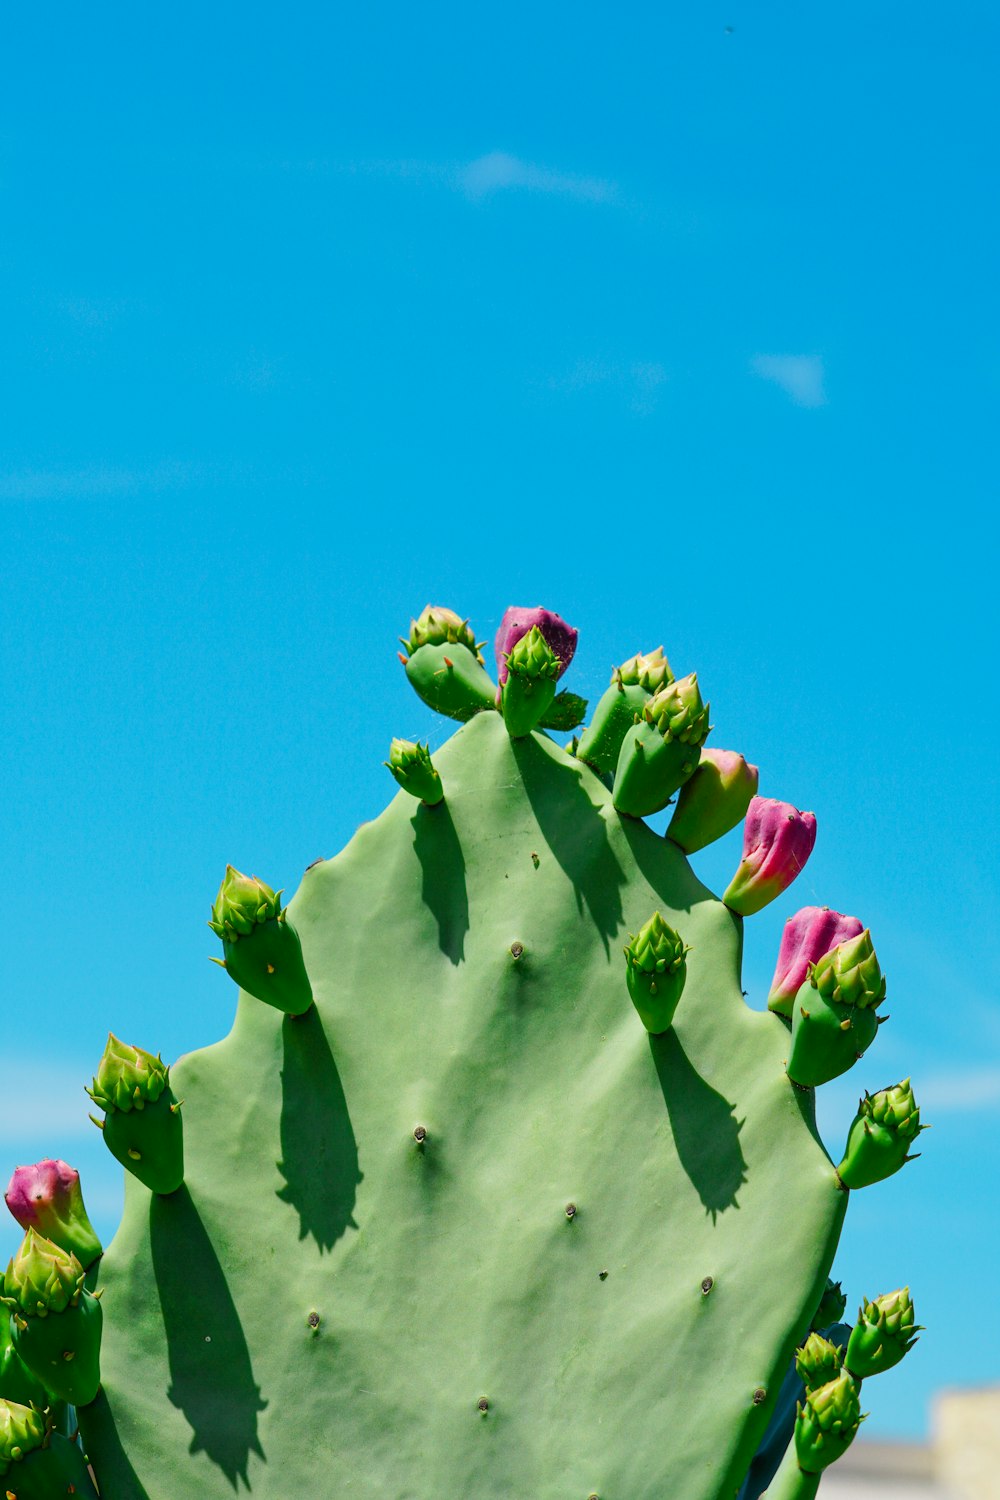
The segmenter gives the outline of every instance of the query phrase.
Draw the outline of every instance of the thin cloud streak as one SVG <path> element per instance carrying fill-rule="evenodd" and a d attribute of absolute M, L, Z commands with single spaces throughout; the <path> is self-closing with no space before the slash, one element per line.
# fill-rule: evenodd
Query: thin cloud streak
<path fill-rule="evenodd" d="M 991 1066 L 955 1070 L 915 1080 L 914 1086 L 922 1114 L 932 1111 L 938 1114 L 949 1112 L 984 1112 L 1000 1109 L 1000 1064 Z"/>
<path fill-rule="evenodd" d="M 616 199 L 617 185 L 602 179 L 564 173 L 526 161 L 502 151 L 494 151 L 472 161 L 460 169 L 456 183 L 471 200 L 480 200 L 500 191 L 515 189 L 570 198 L 593 203 L 607 203 Z"/>
<path fill-rule="evenodd" d="M 818 408 L 828 403 L 824 386 L 824 365 L 821 357 L 812 355 L 757 355 L 751 362 L 751 368 L 756 375 L 777 385 L 797 405 L 808 408 Z"/>

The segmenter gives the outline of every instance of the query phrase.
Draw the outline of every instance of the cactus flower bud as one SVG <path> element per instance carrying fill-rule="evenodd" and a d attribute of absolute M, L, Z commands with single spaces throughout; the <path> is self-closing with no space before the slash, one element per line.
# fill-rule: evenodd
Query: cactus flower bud
<path fill-rule="evenodd" d="M 155 1056 L 143 1049 L 125 1044 L 110 1033 L 92 1088 L 85 1090 L 101 1110 L 115 1109 L 124 1111 L 141 1110 L 158 1100 L 168 1086 L 169 1070 L 159 1055 Z"/>
<path fill-rule="evenodd" d="M 846 1296 L 843 1291 L 841 1282 L 827 1277 L 826 1286 L 811 1324 L 812 1331 L 829 1327 L 840 1322 L 846 1308 Z"/>
<path fill-rule="evenodd" d="M 480 712 L 494 710 L 496 689 L 485 670 L 481 652 L 482 642 L 477 642 L 468 624 L 449 608 L 428 605 L 411 625 L 409 636 L 400 638 L 406 654 L 400 654 L 408 679 L 420 698 L 433 710 L 464 722 Z"/>
<path fill-rule="evenodd" d="M 409 657 L 424 645 L 462 645 L 474 655 L 479 664 L 484 665 L 481 650 L 482 643 L 477 642 L 467 620 L 462 620 L 458 614 L 445 607 L 427 605 L 416 620 L 412 620 L 408 638 L 399 637 Z"/>
<path fill-rule="evenodd" d="M 654 695 L 675 679 L 661 647 L 649 653 L 640 653 L 613 670 L 610 685 L 596 705 L 592 721 L 582 736 L 576 750 L 576 756 L 602 775 L 612 775 L 615 771 L 625 736 L 641 718 L 645 706 Z"/>
<path fill-rule="evenodd" d="M 444 794 L 440 776 L 433 766 L 428 746 L 394 737 L 391 743 L 389 760 L 385 764 L 401 788 L 430 807 L 442 802 Z"/>
<path fill-rule="evenodd" d="M 826 1000 L 861 1008 L 876 1007 L 886 996 L 886 982 L 882 974 L 873 948 L 869 931 L 865 929 L 854 938 L 841 942 L 816 961 L 811 970 L 813 985 Z"/>
<path fill-rule="evenodd" d="M 2 1487 L 9 1500 L 47 1500 L 51 1497 L 75 1496 L 77 1500 L 98 1500 L 82 1448 L 53 1429 L 52 1413 L 8 1399 L 0 1399 L 0 1476 L 9 1476 Z"/>
<path fill-rule="evenodd" d="M 0 1399 L 0 1475 L 6 1475 L 11 1464 L 23 1461 L 31 1452 L 44 1446 L 49 1430 L 47 1421 L 43 1412 L 7 1399 Z"/>
<path fill-rule="evenodd" d="M 4 1277 L 4 1294 L 1 1299 L 12 1312 L 11 1335 L 17 1355 L 53 1397 L 83 1406 L 95 1398 L 99 1384 L 99 1355 L 102 1319 L 99 1299 L 85 1288 L 85 1271 L 77 1258 L 29 1228 L 17 1254 L 10 1262 Z"/>
<path fill-rule="evenodd" d="M 86 1269 L 102 1254 L 102 1246 L 90 1222 L 84 1205 L 78 1172 L 60 1160 L 47 1159 L 30 1166 L 19 1166 L 13 1173 L 5 1194 L 6 1205 L 23 1230 L 33 1228 L 63 1249 L 72 1252 Z"/>
<path fill-rule="evenodd" d="M 818 1474 L 843 1454 L 854 1440 L 863 1417 L 861 1412 L 857 1385 L 845 1371 L 835 1379 L 806 1393 L 804 1402 L 799 1404 L 794 1436 L 795 1448 L 799 1466 L 806 1474 Z"/>
<path fill-rule="evenodd" d="M 227 865 L 226 872 L 212 909 L 212 917 L 209 923 L 216 935 L 227 941 L 233 942 L 252 933 L 256 924 L 261 924 L 281 916 L 280 889 L 277 893 L 255 876 L 245 876 L 231 865 Z"/>
<path fill-rule="evenodd" d="M 700 749 L 709 731 L 709 707 L 702 702 L 696 674 L 692 673 L 665 686 L 644 704 L 641 720 L 624 738 L 617 763 L 613 795 L 614 805 L 619 812 L 638 817 L 647 816 L 665 807 L 678 789 L 695 772 L 700 756 Z"/>
<path fill-rule="evenodd" d="M 910 1156 L 909 1149 L 922 1129 L 929 1128 L 920 1124 L 920 1113 L 908 1078 L 897 1085 L 865 1096 L 859 1103 L 858 1111 L 849 1130 L 843 1159 L 836 1170 L 845 1187 L 857 1188 L 873 1184 L 892 1175 L 919 1153 Z"/>
<path fill-rule="evenodd" d="M 811 1088 L 843 1074 L 865 1053 L 878 1031 L 879 1019 L 874 1009 L 885 995 L 885 983 L 867 930 L 848 940 L 809 966 L 809 976 L 798 992 L 793 1003 L 791 1045 L 787 1067 L 788 1076 L 798 1085 Z"/>
<path fill-rule="evenodd" d="M 538 626 L 534 624 L 527 633 L 518 637 L 506 656 L 507 671 L 501 690 L 501 705 L 506 726 L 511 737 L 515 739 L 524 737 L 539 724 L 555 698 L 555 684 L 561 670 L 559 657 Z"/>
<path fill-rule="evenodd" d="M 640 686 L 651 696 L 675 680 L 669 662 L 664 653 L 663 647 L 659 646 L 649 653 L 638 653 L 613 671 L 611 680 L 612 685 L 629 686 Z"/>
<path fill-rule="evenodd" d="M 627 984 L 630 995 L 646 1030 L 653 1034 L 660 1034 L 669 1029 L 684 986 L 686 975 L 686 954 L 689 950 L 674 930 L 664 921 L 659 912 L 655 912 L 625 947 Z"/>
<path fill-rule="evenodd" d="M 155 1193 L 168 1194 L 178 1190 L 183 1180 L 183 1130 L 179 1105 L 169 1085 L 169 1070 L 160 1057 L 126 1044 L 110 1034 L 92 1088 L 85 1090 L 105 1115 L 104 1122 L 94 1120 L 101 1127 L 105 1144 L 119 1162 Z"/>
<path fill-rule="evenodd" d="M 62 1249 L 33 1228 L 29 1228 L 16 1256 L 11 1259 L 4 1277 L 5 1303 L 25 1316 L 45 1317 L 50 1313 L 59 1313 L 79 1302 L 85 1279 L 84 1267 L 73 1253 Z"/>
<path fill-rule="evenodd" d="M 280 906 L 281 891 L 276 892 L 255 876 L 246 876 L 228 864 L 226 873 L 212 909 L 211 928 L 223 940 L 224 960 L 217 960 L 240 987 L 257 998 L 288 1014 L 301 1015 L 311 1006 L 313 997 L 298 936 L 288 919 L 287 909 Z"/>
<path fill-rule="evenodd" d="M 740 916 L 748 916 L 761 910 L 785 890 L 799 874 L 811 854 L 816 839 L 816 818 L 811 812 L 801 812 L 787 802 L 754 796 L 749 804 L 744 827 L 744 843 L 742 860 L 723 898 L 724 903 Z"/>
<path fill-rule="evenodd" d="M 667 830 L 667 836 L 689 855 L 726 834 L 742 820 L 758 788 L 759 771 L 736 752 L 702 747 L 699 763 L 693 774 L 680 789 L 676 808 Z"/>
<path fill-rule="evenodd" d="M 863 933 L 863 925 L 858 919 L 826 908 L 812 906 L 803 908 L 786 922 L 782 935 L 777 964 L 768 999 L 768 1008 L 791 1019 L 795 995 L 808 978 L 810 967 L 837 945 Z"/>
<path fill-rule="evenodd" d="M 505 611 L 495 638 L 495 650 L 500 688 L 504 688 L 510 667 L 509 656 L 519 642 L 533 630 L 537 629 L 557 659 L 556 677 L 562 676 L 570 664 L 577 646 L 578 632 L 557 614 L 542 607 L 512 607 Z"/>
<path fill-rule="evenodd" d="M 922 1329 L 915 1321 L 915 1314 L 908 1287 L 878 1297 L 873 1301 L 864 1300 L 855 1326 L 850 1336 L 844 1363 L 855 1379 L 859 1381 L 884 1372 L 898 1364 L 917 1340 L 916 1336 Z"/>
<path fill-rule="evenodd" d="M 807 1390 L 813 1390 L 834 1380 L 840 1375 L 842 1364 L 842 1354 L 837 1345 L 813 1330 L 795 1356 L 795 1368 Z"/>

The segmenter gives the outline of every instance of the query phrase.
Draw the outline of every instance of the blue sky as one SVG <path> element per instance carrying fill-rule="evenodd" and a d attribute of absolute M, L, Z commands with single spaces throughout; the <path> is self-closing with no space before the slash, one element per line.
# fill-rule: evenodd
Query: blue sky
<path fill-rule="evenodd" d="M 111 1027 L 171 1058 L 228 1030 L 233 996 L 208 962 L 207 910 L 227 858 L 293 890 L 307 862 L 337 850 L 391 795 L 383 760 L 389 736 L 445 734 L 406 690 L 394 638 L 428 599 L 455 606 L 490 636 L 507 604 L 545 602 L 581 628 L 571 687 L 596 697 L 614 661 L 663 641 L 676 669 L 698 668 L 720 744 L 760 763 L 763 790 L 817 811 L 818 846 L 800 885 L 748 925 L 746 985 L 762 1004 L 785 916 L 814 900 L 870 922 L 890 986 L 891 1024 L 850 1079 L 826 1089 L 820 1115 L 834 1150 L 860 1091 L 909 1074 L 930 1121 L 923 1160 L 890 1183 L 854 1196 L 838 1266 L 852 1300 L 910 1281 L 927 1334 L 910 1360 L 871 1390 L 871 1434 L 921 1432 L 938 1386 L 1000 1379 L 994 1243 L 1000 1227 L 1000 1016 L 996 980 L 995 447 L 988 435 L 1000 391 L 997 327 L 994 80 L 996 11 L 973 3 L 948 22 L 926 8 L 737 3 L 609 13 L 605 6 L 369 7 L 177 5 L 158 17 L 124 6 L 8 17 L 0 139 L 2 359 L 0 732 L 4 748 L 0 830 L 6 874 L 4 1159 L 61 1153 L 82 1167 L 98 1227 L 113 1231 L 120 1188 L 79 1093 Z M 738 854 L 733 837 L 697 859 L 699 874 L 721 889 Z"/>

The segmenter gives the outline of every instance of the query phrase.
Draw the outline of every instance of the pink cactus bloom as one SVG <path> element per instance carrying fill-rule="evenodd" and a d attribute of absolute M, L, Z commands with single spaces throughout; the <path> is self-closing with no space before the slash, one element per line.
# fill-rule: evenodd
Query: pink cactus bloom
<path fill-rule="evenodd" d="M 86 1268 L 101 1252 L 101 1244 L 87 1216 L 81 1189 L 79 1173 L 62 1160 L 46 1159 L 34 1164 L 16 1168 L 6 1189 L 5 1200 L 14 1218 L 24 1230 L 33 1229 L 47 1239 L 75 1254 Z"/>
<path fill-rule="evenodd" d="M 814 813 L 800 811 L 790 804 L 779 800 L 755 796 L 750 802 L 744 825 L 744 844 L 742 860 L 723 898 L 724 903 L 740 916 L 755 914 L 773 900 L 793 882 L 805 865 L 814 847 L 817 826 Z"/>
<path fill-rule="evenodd" d="M 505 684 L 508 674 L 506 657 L 520 639 L 537 626 L 548 645 L 560 660 L 559 676 L 563 674 L 573 659 L 579 634 L 558 615 L 542 607 L 510 607 L 505 611 L 495 639 L 495 650 L 500 688 Z"/>
<path fill-rule="evenodd" d="M 769 1010 L 791 1017 L 795 995 L 808 977 L 809 967 L 840 944 L 861 934 L 865 928 L 858 919 L 827 908 L 810 906 L 802 909 L 787 921 L 782 936 L 777 964 L 768 999 Z"/>

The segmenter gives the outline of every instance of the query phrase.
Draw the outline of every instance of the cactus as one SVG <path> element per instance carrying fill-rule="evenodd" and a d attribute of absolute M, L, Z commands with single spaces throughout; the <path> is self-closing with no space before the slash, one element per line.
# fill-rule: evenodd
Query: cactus
<path fill-rule="evenodd" d="M 498 637 L 499 691 L 484 671 L 479 644 L 460 614 L 428 607 L 404 638 L 406 675 L 421 698 L 461 725 L 438 750 L 395 740 L 388 763 L 400 790 L 338 857 L 311 865 L 286 909 L 277 890 L 229 866 L 211 914 L 227 974 L 241 987 L 230 1034 L 168 1068 L 158 1056 L 110 1038 L 90 1091 L 107 1145 L 127 1170 L 124 1220 L 112 1244 L 89 1268 L 77 1184 L 40 1162 L 8 1197 L 15 1214 L 36 1213 L 4 1281 L 11 1335 L 0 1356 L 0 1397 L 8 1403 L 9 1461 L 58 1494 L 64 1457 L 41 1403 L 73 1401 L 101 1500 L 219 1500 L 247 1490 L 262 1500 L 344 1491 L 365 1500 L 588 1500 L 720 1500 L 807 1496 L 858 1429 L 857 1381 L 901 1356 L 916 1330 L 900 1298 L 866 1303 L 856 1333 L 836 1328 L 843 1296 L 828 1276 L 854 1181 L 873 1180 L 918 1118 L 898 1089 L 866 1105 L 874 1145 L 851 1134 L 838 1170 L 817 1136 L 812 1078 L 837 1075 L 885 990 L 867 935 L 831 928 L 778 964 L 785 987 L 796 979 L 792 1016 L 747 1007 L 740 982 L 743 917 L 778 896 L 809 856 L 816 819 L 756 793 L 757 771 L 734 752 L 703 752 L 709 717 L 694 672 L 676 682 L 661 649 L 622 665 L 573 753 L 543 731 L 573 718 L 580 700 L 554 691 L 576 648 L 576 632 L 550 610 L 508 610 Z M 700 882 L 686 858 L 746 814 L 743 863 L 723 903 Z M 50 1180 L 75 1206 L 48 1218 L 32 1207 L 32 1181 Z M 681 792 L 667 837 L 641 821 Z M 219 980 L 219 1032 L 233 993 Z M 817 1019 L 805 1033 L 798 1013 L 808 999 Z"/>

